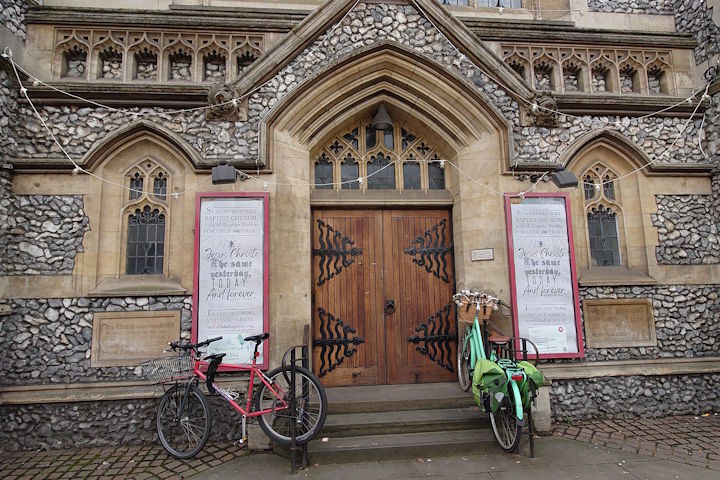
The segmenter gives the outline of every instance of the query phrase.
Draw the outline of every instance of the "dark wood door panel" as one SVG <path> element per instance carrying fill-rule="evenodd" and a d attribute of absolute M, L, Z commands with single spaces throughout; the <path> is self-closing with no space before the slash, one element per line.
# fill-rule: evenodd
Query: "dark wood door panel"
<path fill-rule="evenodd" d="M 385 376 L 384 351 L 375 347 L 384 343 L 384 336 L 378 325 L 378 298 L 382 295 L 381 260 L 382 219 L 380 212 L 317 210 L 313 216 L 313 279 L 314 285 L 313 318 L 313 340 L 332 341 L 336 343 L 313 347 L 313 366 L 325 385 L 358 385 L 383 383 Z M 353 255 L 344 253 L 354 248 L 362 252 Z M 362 339 L 364 342 L 347 343 L 352 338 Z"/>
<path fill-rule="evenodd" d="M 442 253 L 443 247 L 452 247 L 452 238 L 449 231 L 449 213 L 444 210 L 402 211 L 385 211 L 385 225 L 390 225 L 390 235 L 386 236 L 385 249 L 386 263 L 392 265 L 393 276 L 389 275 L 385 287 L 387 294 L 396 298 L 397 309 L 393 315 L 386 319 L 388 327 L 388 351 L 389 383 L 402 383 L 452 381 L 455 377 L 453 362 L 456 342 L 451 339 L 456 333 L 454 318 L 442 313 L 451 298 L 454 286 L 452 250 Z M 428 338 L 445 336 L 447 340 L 439 341 L 435 338 L 428 341 L 410 342 L 411 337 Z M 427 328 L 417 331 L 423 324 Z"/>
<path fill-rule="evenodd" d="M 449 214 L 447 210 L 352 210 L 324 209 L 313 212 L 313 367 L 325 385 L 356 385 L 442 381 L 453 380 L 455 373 L 445 368 L 453 363 L 455 341 L 426 341 L 428 336 L 455 336 L 455 321 L 441 328 L 443 315 L 436 315 L 449 303 L 454 286 L 452 248 Z M 386 311 L 387 301 L 394 301 L 395 311 Z M 413 336 L 419 340 L 415 344 L 408 340 Z M 416 332 L 423 324 L 427 328 Z"/>

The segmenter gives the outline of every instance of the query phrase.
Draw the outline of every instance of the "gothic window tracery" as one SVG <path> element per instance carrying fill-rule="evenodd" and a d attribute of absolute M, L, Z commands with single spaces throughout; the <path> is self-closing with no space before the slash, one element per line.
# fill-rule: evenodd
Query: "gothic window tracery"
<path fill-rule="evenodd" d="M 131 168 L 126 174 L 128 189 L 124 211 L 125 225 L 125 275 L 135 275 L 164 274 L 165 245 L 168 205 L 166 201 L 170 178 L 165 168 L 148 159 L 140 162 Z"/>
<path fill-rule="evenodd" d="M 390 129 L 382 131 L 373 129 L 370 119 L 366 119 L 340 131 L 310 156 L 313 160 L 311 167 L 315 189 L 352 190 L 366 191 L 371 190 L 444 190 L 446 186 L 441 154 L 433 144 L 408 128 L 395 122 Z"/>
<path fill-rule="evenodd" d="M 592 267 L 613 267 L 622 265 L 620 231 L 619 226 L 622 212 L 617 189 L 617 175 L 609 168 L 601 164 L 596 164 L 583 175 L 583 188 L 591 263 Z"/>

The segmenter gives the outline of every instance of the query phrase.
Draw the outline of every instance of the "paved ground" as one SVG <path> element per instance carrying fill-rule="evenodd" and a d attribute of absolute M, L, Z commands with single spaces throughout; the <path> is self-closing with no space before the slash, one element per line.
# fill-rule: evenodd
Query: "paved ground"
<path fill-rule="evenodd" d="M 496 453 L 486 455 L 420 459 L 332 465 L 314 465 L 290 477 L 288 460 L 274 455 L 264 454 L 246 455 L 245 451 L 229 444 L 207 446 L 194 460 L 180 461 L 168 456 L 160 446 L 83 449 L 67 451 L 33 452 L 0 454 L 0 471 L 3 480 L 34 479 L 164 479 L 223 480 L 240 476 L 249 478 L 255 475 L 265 478 L 300 478 L 353 480 L 432 478 L 498 480 L 516 478 L 519 472 L 538 480 L 589 479 L 607 480 L 622 479 L 717 480 L 720 475 L 720 414 L 701 417 L 694 416 L 625 421 L 598 421 L 569 426 L 556 426 L 552 437 L 541 437 L 536 440 L 536 459 L 529 459 L 525 438 L 519 455 Z"/>
<path fill-rule="evenodd" d="M 244 456 L 246 451 L 238 448 L 231 444 L 207 445 L 193 460 L 181 461 L 170 457 L 160 445 L 112 448 L 103 448 L 0 454 L 0 472 L 3 480 L 58 479 L 129 479 L 138 480 L 151 479 L 186 478 Z"/>
<path fill-rule="evenodd" d="M 626 451 L 701 467 L 706 467 L 720 472 L 720 416 L 716 413 L 703 416 L 679 416 L 654 419 L 612 420 L 587 422 L 579 425 L 567 426 L 555 426 L 553 434 L 557 436 L 619 449 Z"/>

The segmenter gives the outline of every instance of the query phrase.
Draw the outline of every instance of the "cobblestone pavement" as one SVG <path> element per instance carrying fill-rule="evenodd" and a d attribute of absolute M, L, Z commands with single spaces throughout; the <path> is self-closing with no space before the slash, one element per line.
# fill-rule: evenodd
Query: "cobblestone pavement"
<path fill-rule="evenodd" d="M 158 479 L 177 479 L 186 478 L 242 456 L 247 452 L 231 444 L 215 444 L 206 446 L 195 458 L 188 460 L 179 460 L 170 456 L 158 445 L 47 451 L 39 452 L 0 453 L 0 470 L 3 480 L 68 479 L 131 479 L 135 480 Z"/>
<path fill-rule="evenodd" d="M 245 455 L 247 451 L 229 443 L 208 445 L 193 459 L 185 461 L 172 458 L 158 445 L 31 452 L 0 453 L 0 470 L 3 480 L 68 479 L 97 479 L 108 480 L 129 479 L 138 480 L 187 478 L 227 463 Z M 555 425 L 552 433 L 556 436 L 699 467 L 720 471 L 720 413 L 707 416 L 684 416 L 648 419 L 616 420 L 601 420 L 572 425 Z"/>
<path fill-rule="evenodd" d="M 681 416 L 647 419 L 611 420 L 592 421 L 571 425 L 554 425 L 553 435 L 562 437 L 659 458 L 720 471 L 720 414 L 716 413 L 703 416 Z"/>

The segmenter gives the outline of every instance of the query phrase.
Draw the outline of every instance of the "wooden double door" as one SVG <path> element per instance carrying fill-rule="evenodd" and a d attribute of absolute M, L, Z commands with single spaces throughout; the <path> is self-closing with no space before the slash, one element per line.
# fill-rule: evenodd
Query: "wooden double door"
<path fill-rule="evenodd" d="M 451 381 L 456 378 L 455 354 L 457 342 L 455 312 L 451 299 L 454 289 L 454 265 L 450 214 L 448 210 L 358 210 L 318 209 L 313 212 L 313 243 L 312 247 L 313 273 L 313 368 L 325 386 L 389 384 Z"/>

